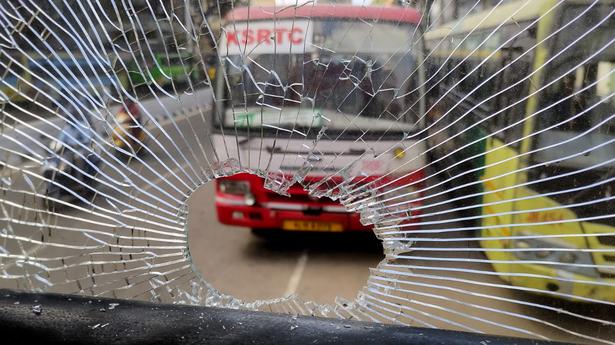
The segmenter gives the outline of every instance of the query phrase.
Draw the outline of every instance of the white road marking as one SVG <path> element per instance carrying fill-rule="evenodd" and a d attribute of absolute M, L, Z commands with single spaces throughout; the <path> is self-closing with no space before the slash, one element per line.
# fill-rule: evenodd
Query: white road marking
<path fill-rule="evenodd" d="M 305 250 L 298 259 L 294 270 L 290 277 L 285 291 L 283 296 L 290 296 L 296 293 L 297 290 L 301 281 L 302 276 L 306 266 L 308 258 L 308 250 Z"/>

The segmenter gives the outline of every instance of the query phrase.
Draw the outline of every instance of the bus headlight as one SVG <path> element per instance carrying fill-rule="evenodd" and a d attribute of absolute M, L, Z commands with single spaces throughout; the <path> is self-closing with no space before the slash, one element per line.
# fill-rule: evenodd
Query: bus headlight
<path fill-rule="evenodd" d="M 254 195 L 250 193 L 249 193 L 245 195 L 244 198 L 246 205 L 250 206 L 254 206 L 256 202 Z"/>
<path fill-rule="evenodd" d="M 221 193 L 243 196 L 245 204 L 249 206 L 255 205 L 256 201 L 255 196 L 251 192 L 250 188 L 250 184 L 248 181 L 236 180 L 228 180 L 224 179 L 218 181 L 219 185 L 219 189 Z"/>
<path fill-rule="evenodd" d="M 568 244 L 558 240 L 543 238 L 524 238 L 513 240 L 513 248 L 520 250 L 514 252 L 515 256 L 524 261 L 545 262 L 545 266 L 550 267 L 556 270 L 562 270 L 579 274 L 589 277 L 599 277 L 599 273 L 595 268 L 591 253 L 577 250 L 572 244 Z M 523 234 L 523 236 L 528 236 L 531 234 Z"/>
<path fill-rule="evenodd" d="M 250 191 L 250 184 L 248 181 L 232 180 L 219 180 L 219 188 L 222 193 L 237 195 L 247 195 Z"/>
<path fill-rule="evenodd" d="M 560 262 L 565 263 L 573 263 L 577 260 L 577 256 L 575 253 L 571 252 L 563 252 L 565 253 L 561 253 L 561 254 L 559 257 Z"/>

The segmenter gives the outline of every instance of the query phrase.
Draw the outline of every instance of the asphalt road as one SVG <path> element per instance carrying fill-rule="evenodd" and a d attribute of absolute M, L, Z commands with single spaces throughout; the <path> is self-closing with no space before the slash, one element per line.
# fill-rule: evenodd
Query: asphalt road
<path fill-rule="evenodd" d="M 136 186 L 127 186 L 113 190 L 103 186 L 101 190 L 129 204 L 141 199 L 153 201 L 145 209 L 165 208 L 164 201 L 174 196 L 181 200 L 190 188 L 200 185 L 188 200 L 188 247 L 194 266 L 216 289 L 247 301 L 281 297 L 295 293 L 306 299 L 331 305 L 337 295 L 352 301 L 367 282 L 370 267 L 376 267 L 383 257 L 381 245 L 372 234 L 286 234 L 275 240 L 264 240 L 253 235 L 248 229 L 221 225 L 216 221 L 213 184 L 198 181 L 198 170 L 206 168 L 211 148 L 200 147 L 197 142 L 200 133 L 205 133 L 205 125 L 199 113 L 163 124 L 171 138 L 157 136 L 162 146 L 170 152 L 165 159 L 157 160 L 155 155 L 164 156 L 161 146 L 144 158 L 151 171 L 138 161 L 128 163 L 140 177 Z M 397 285 L 407 291 L 395 294 L 403 301 L 402 316 L 392 320 L 414 325 L 473 330 L 508 335 L 532 337 L 540 334 L 550 338 L 575 342 L 590 342 L 564 332 L 568 330 L 615 340 L 615 327 L 564 315 L 556 310 L 564 310 L 588 316 L 612 320 L 613 316 L 608 308 L 568 303 L 526 294 L 506 288 L 497 276 L 468 273 L 446 273 L 436 270 L 414 270 L 424 276 L 399 278 L 413 283 Z M 51 220 L 54 225 L 62 227 L 64 231 L 44 233 L 37 229 L 16 223 L 11 225 L 15 232 L 33 238 L 53 236 L 53 242 L 64 243 L 61 247 L 41 246 L 34 242 L 19 248 L 4 247 L 10 252 L 21 252 L 25 255 L 48 257 L 79 256 L 78 247 L 96 245 L 97 233 L 84 237 L 80 231 L 83 219 L 102 220 L 93 215 L 94 209 L 86 207 L 80 210 L 65 209 L 66 218 Z M 453 254 L 469 261 L 453 263 L 438 261 L 438 257 L 450 256 L 450 251 L 423 253 L 423 259 L 393 262 L 402 265 L 412 264 L 435 268 L 443 266 L 488 272 L 492 270 L 488 264 L 472 262 L 471 259 L 485 259 L 480 252 L 470 252 L 464 249 L 478 247 L 474 241 L 455 243 L 460 249 Z M 74 292 L 96 284 L 105 284 L 104 279 L 93 282 L 80 279 L 77 287 L 72 283 L 52 289 L 61 292 Z M 5 191 L 4 199 L 31 207 L 36 200 L 23 193 Z M 31 283 L 3 280 L 3 287 L 27 288 L 40 285 L 33 276 Z M 462 284 L 457 281 L 429 278 L 428 274 L 478 281 L 480 285 Z M 551 311 L 508 302 L 500 298 L 524 301 L 550 306 Z M 29 190 L 27 181 L 15 177 L 9 189 Z M 3 267 L 7 272 L 16 274 L 26 268 L 8 263 Z M 174 190 L 178 180 L 173 175 L 195 182 Z M 72 282 L 71 276 L 57 278 L 64 273 L 60 269 L 48 277 Z M 116 258 L 116 264 L 130 271 L 130 260 Z M 97 196 L 94 205 L 109 205 L 109 201 Z M 3 207 L 3 218 L 16 217 Z M 183 153 L 193 164 L 187 166 L 179 152 Z M 451 232 L 440 236 L 460 237 L 461 233 Z M 486 299 L 479 294 L 499 297 L 495 299 Z M 182 229 L 178 229 L 178 236 L 172 238 L 181 240 Z M 87 276 L 88 272 L 78 272 L 76 276 Z M 18 218 L 29 219 L 23 212 Z M 166 225 L 168 221 L 158 220 L 160 224 Z M 152 171 L 164 171 L 161 176 Z M 452 206 L 442 205 L 444 210 Z M 451 223 L 451 227 L 461 224 Z"/>
<path fill-rule="evenodd" d="M 196 264 L 206 279 L 223 292 L 248 300 L 277 298 L 296 293 L 305 298 L 320 303 L 333 304 L 336 296 L 354 299 L 358 291 L 365 283 L 369 275 L 368 267 L 374 267 L 383 259 L 381 243 L 370 233 L 350 234 L 279 234 L 279 238 L 264 239 L 254 236 L 248 228 L 227 226 L 217 223 L 213 201 L 214 188 L 210 183 L 195 192 L 190 201 L 189 212 L 189 234 L 190 252 Z"/>

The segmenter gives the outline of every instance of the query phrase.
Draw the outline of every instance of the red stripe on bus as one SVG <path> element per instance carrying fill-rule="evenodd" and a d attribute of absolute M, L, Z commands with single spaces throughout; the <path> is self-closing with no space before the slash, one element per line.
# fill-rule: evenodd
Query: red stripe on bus
<path fill-rule="evenodd" d="M 227 14 L 226 21 L 244 21 L 248 20 L 281 19 L 320 18 L 345 18 L 357 20 L 359 19 L 418 24 L 421 19 L 421 15 L 419 11 L 413 8 L 391 7 L 370 7 L 347 5 L 307 5 L 299 7 L 242 7 L 236 8 Z"/>

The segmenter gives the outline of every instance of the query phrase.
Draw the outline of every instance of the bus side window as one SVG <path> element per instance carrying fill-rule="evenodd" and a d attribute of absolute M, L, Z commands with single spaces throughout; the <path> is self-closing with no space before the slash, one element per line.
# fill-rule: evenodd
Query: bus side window
<path fill-rule="evenodd" d="M 461 82 L 458 89 L 463 92 L 464 96 L 469 96 L 465 99 L 471 100 L 474 105 L 476 94 L 470 94 L 477 84 L 478 78 L 478 73 L 471 71 L 476 67 L 480 61 L 480 53 L 481 49 L 479 45 L 481 42 L 481 37 L 476 32 L 464 40 L 458 50 L 466 60 L 462 62 L 460 66 L 456 67 L 459 69 Z"/>
<path fill-rule="evenodd" d="M 494 61 L 493 50 L 494 39 L 496 42 L 498 38 L 497 32 L 490 36 L 487 36 L 491 33 L 487 31 L 474 32 L 465 42 L 461 47 L 460 52 L 466 60 L 458 67 L 459 71 L 459 79 L 463 78 L 459 87 L 467 104 L 467 110 L 474 108 L 473 114 L 468 117 L 473 122 L 478 121 L 485 116 L 485 111 L 492 111 L 494 102 L 490 97 L 495 89 L 495 78 L 491 78 L 497 67 Z"/>
<path fill-rule="evenodd" d="M 443 70 L 440 74 L 439 79 L 443 79 L 441 85 L 443 82 L 446 86 L 444 92 L 455 91 L 459 92 L 460 85 L 459 87 L 458 85 L 456 90 L 450 90 L 452 86 L 458 83 L 465 74 L 464 68 L 461 57 L 462 55 L 461 49 L 463 49 L 463 46 L 456 49 L 457 43 L 462 37 L 454 37 L 450 43 L 447 52 L 449 54 L 445 54 L 443 63 L 445 66 Z"/>
<path fill-rule="evenodd" d="M 520 34 L 501 49 L 500 68 L 505 68 L 502 72 L 501 84 L 499 88 L 501 90 L 508 89 L 499 96 L 498 109 L 506 109 L 502 114 L 498 115 L 500 122 L 499 128 L 513 126 L 504 132 L 504 136 L 507 142 L 511 142 L 522 137 L 523 124 L 521 121 L 525 116 L 527 97 L 529 92 L 530 76 L 534 55 L 532 47 L 535 43 L 535 30 L 532 28 L 525 29 L 519 34 L 518 26 L 516 25 L 504 28 L 506 37 L 505 41 L 510 37 Z M 528 25 L 522 23 L 520 28 L 524 28 Z M 519 146 L 518 142 L 515 146 Z"/>
<path fill-rule="evenodd" d="M 495 51 L 499 45 L 500 41 L 500 32 L 496 32 L 486 38 L 486 42 L 482 45 L 481 49 L 482 64 L 477 72 L 478 74 L 478 81 L 477 85 L 485 83 L 476 90 L 476 97 L 482 102 L 482 106 L 486 107 L 487 110 L 492 111 L 495 109 L 495 103 L 494 90 L 499 90 L 499 76 L 494 76 L 498 69 L 498 55 Z"/>

